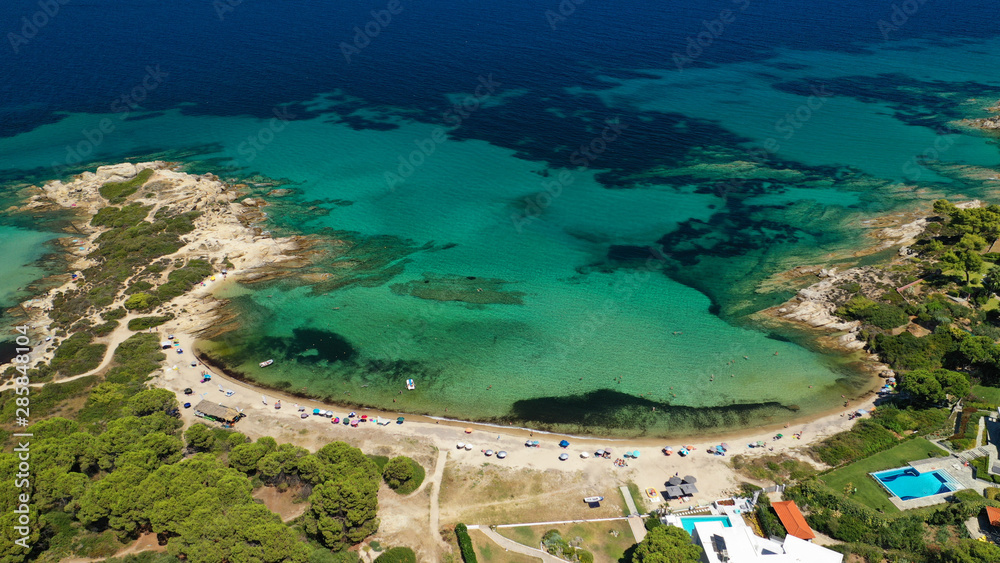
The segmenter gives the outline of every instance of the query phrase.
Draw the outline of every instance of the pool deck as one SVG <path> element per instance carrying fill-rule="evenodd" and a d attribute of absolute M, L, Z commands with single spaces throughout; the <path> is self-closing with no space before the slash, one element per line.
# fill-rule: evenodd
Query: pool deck
<path fill-rule="evenodd" d="M 971 468 L 963 466 L 958 458 L 950 456 L 910 461 L 909 465 L 922 473 L 935 470 L 945 470 L 959 486 L 958 490 L 967 488 L 977 490 L 981 487 L 972 476 Z M 904 510 L 929 506 L 944 503 L 955 491 L 948 492 L 909 500 L 903 500 L 894 495 L 889 497 L 889 501 L 900 510 Z"/>

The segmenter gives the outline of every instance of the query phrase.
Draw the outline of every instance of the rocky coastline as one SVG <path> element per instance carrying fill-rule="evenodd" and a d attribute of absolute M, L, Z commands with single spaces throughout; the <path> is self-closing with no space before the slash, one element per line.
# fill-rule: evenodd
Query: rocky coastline
<path fill-rule="evenodd" d="M 246 197 L 247 185 L 226 183 L 213 174 L 196 175 L 183 172 L 176 163 L 153 161 L 102 166 L 74 177 L 69 181 L 54 180 L 37 187 L 24 205 L 7 210 L 16 213 L 36 213 L 61 208 L 74 212 L 75 218 L 60 243 L 66 252 L 69 265 L 68 271 L 50 276 L 52 289 L 9 310 L 38 337 L 50 336 L 51 312 L 56 295 L 85 287 L 82 272 L 100 264 L 90 254 L 98 245 L 97 238 L 110 228 L 92 226 L 91 221 L 100 210 L 112 205 L 139 204 L 152 207 L 148 217 L 153 217 L 162 210 L 172 215 L 197 211 L 193 230 L 181 236 L 182 248 L 164 258 L 174 261 L 198 259 L 211 263 L 218 275 L 218 282 L 204 285 L 162 304 L 146 314 L 173 314 L 176 318 L 173 324 L 191 334 L 202 334 L 219 322 L 221 301 L 211 294 L 223 283 L 258 281 L 282 275 L 301 264 L 312 243 L 307 237 L 273 237 L 261 223 L 267 218 L 265 199 Z M 144 169 L 152 171 L 136 192 L 120 202 L 112 204 L 100 192 L 105 184 L 135 179 Z M 51 360 L 52 350 L 32 358 L 44 362 Z M 99 324 L 101 311 L 90 311 L 91 320 Z M 113 306 L 125 296 L 119 294 Z"/>
<path fill-rule="evenodd" d="M 801 279 L 813 276 L 820 279 L 798 290 L 795 296 L 780 305 L 761 311 L 762 316 L 810 329 L 818 333 L 817 340 L 824 346 L 847 353 L 862 353 L 864 366 L 867 371 L 886 377 L 892 377 L 896 374 L 874 354 L 867 351 L 867 343 L 860 337 L 861 321 L 845 320 L 835 314 L 836 309 L 859 291 L 847 287 L 857 287 L 864 296 L 877 297 L 885 292 L 900 290 L 900 281 L 888 268 L 914 255 L 909 246 L 921 236 L 934 213 L 930 214 L 892 228 L 886 227 L 875 231 L 870 235 L 879 241 L 869 249 L 855 254 L 865 255 L 895 247 L 900 247 L 895 257 L 883 265 L 856 267 L 840 270 L 835 267 L 801 266 L 780 275 L 787 280 Z M 958 208 L 972 208 L 984 206 L 978 199 L 956 204 Z"/>

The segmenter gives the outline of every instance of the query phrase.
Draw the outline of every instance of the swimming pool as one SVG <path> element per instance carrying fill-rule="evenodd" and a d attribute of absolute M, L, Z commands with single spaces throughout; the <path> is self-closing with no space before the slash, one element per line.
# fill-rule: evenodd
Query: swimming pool
<path fill-rule="evenodd" d="M 870 474 L 891 493 L 903 500 L 910 500 L 958 490 L 959 486 L 952 476 L 943 470 L 934 470 L 922 473 L 913 467 L 908 467 L 872 473 Z"/>
<path fill-rule="evenodd" d="M 689 534 L 693 534 L 695 524 L 699 522 L 721 522 L 724 527 L 732 527 L 732 524 L 728 516 L 705 516 L 703 517 L 683 517 L 680 519 L 683 527 Z"/>

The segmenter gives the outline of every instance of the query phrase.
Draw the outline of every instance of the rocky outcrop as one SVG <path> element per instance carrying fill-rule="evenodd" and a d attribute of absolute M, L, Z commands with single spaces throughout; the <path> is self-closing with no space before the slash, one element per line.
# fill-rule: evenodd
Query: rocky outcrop
<path fill-rule="evenodd" d="M 806 324 L 811 327 L 830 332 L 846 332 L 836 338 L 837 346 L 849 350 L 859 350 L 865 348 L 865 342 L 857 338 L 861 323 L 857 321 L 845 321 L 834 314 L 837 306 L 847 300 L 858 291 L 857 284 L 864 295 L 876 295 L 883 292 L 886 286 L 894 287 L 895 283 L 882 269 L 874 267 L 853 268 L 839 272 L 835 269 L 822 269 L 816 274 L 821 280 L 799 291 L 795 297 L 782 305 L 768 311 L 772 315 L 785 320 Z"/>

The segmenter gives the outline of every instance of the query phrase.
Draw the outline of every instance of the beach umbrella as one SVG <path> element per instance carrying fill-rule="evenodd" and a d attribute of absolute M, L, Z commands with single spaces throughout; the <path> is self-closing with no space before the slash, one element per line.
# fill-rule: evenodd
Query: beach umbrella
<path fill-rule="evenodd" d="M 559 459 L 562 461 L 568 460 L 569 456 L 567 453 L 564 453 L 559 456 Z"/>
<path fill-rule="evenodd" d="M 467 434 L 471 434 L 473 431 L 473 429 L 471 428 L 465 428 L 464 432 Z"/>
<path fill-rule="evenodd" d="M 493 455 L 493 450 L 486 450 L 485 453 L 486 456 L 488 457 Z"/>
<path fill-rule="evenodd" d="M 692 476 L 688 475 L 683 477 L 684 482 L 689 484 L 693 484 L 697 482 L 697 479 Z"/>
<path fill-rule="evenodd" d="M 638 450 L 636 450 L 632 452 L 632 457 L 634 458 L 638 458 L 640 455 L 640 451 Z"/>
<path fill-rule="evenodd" d="M 559 446 L 564 448 L 569 446 L 570 444 L 567 440 L 563 440 L 559 442 Z"/>
<path fill-rule="evenodd" d="M 679 497 L 683 494 L 679 486 L 674 485 L 666 487 L 666 494 L 668 497 L 675 498 Z"/>
<path fill-rule="evenodd" d="M 722 443 L 721 446 L 724 451 L 728 450 L 729 449 L 729 445 L 726 443 Z"/>
<path fill-rule="evenodd" d="M 582 452 L 580 455 L 580 457 L 585 459 L 588 458 L 589 458 L 589 453 L 585 452 Z"/>
<path fill-rule="evenodd" d="M 507 456 L 507 452 L 505 451 L 498 451 L 496 455 L 497 458 L 503 459 Z"/>
<path fill-rule="evenodd" d="M 603 456 L 605 452 L 606 451 L 602 449 L 598 449 L 600 450 L 597 450 L 596 455 L 601 456 Z"/>
<path fill-rule="evenodd" d="M 405 418 L 401 416 L 397 418 L 397 422 L 398 424 L 402 424 L 403 423 L 405 419 Z"/>
<path fill-rule="evenodd" d="M 672 477 L 667 481 L 668 485 L 672 486 L 676 486 L 680 485 L 683 481 L 677 476 L 673 476 L 675 477 Z"/>
<path fill-rule="evenodd" d="M 460 441 L 457 445 L 457 449 L 464 449 L 465 445 L 465 443 L 461 442 Z"/>
<path fill-rule="evenodd" d="M 471 451 L 473 447 L 472 444 L 466 444 L 465 446 L 465 450 L 467 451 Z"/>

